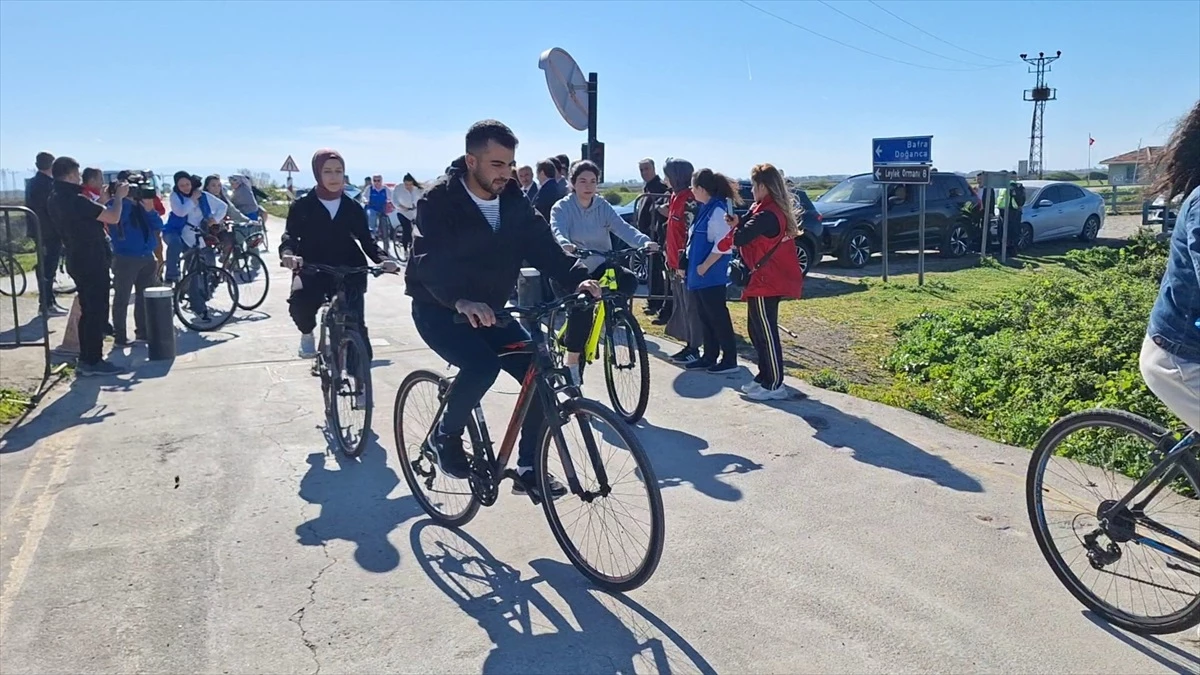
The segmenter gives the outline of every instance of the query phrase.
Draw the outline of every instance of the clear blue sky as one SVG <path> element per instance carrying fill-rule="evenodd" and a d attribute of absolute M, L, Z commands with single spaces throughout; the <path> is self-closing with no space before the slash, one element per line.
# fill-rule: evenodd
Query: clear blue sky
<path fill-rule="evenodd" d="M 829 1 L 832 7 L 944 59 L 889 39 L 817 2 L 753 2 L 757 6 L 849 45 L 930 68 L 903 65 L 829 42 L 734 1 L 664 2 L 283 2 L 28 2 L 0 1 L 0 168 L 27 169 L 40 149 L 74 156 L 86 165 L 118 161 L 157 169 L 230 172 L 242 167 L 275 172 L 290 153 L 304 170 L 315 148 L 328 145 L 343 151 L 355 180 L 371 172 L 431 178 L 460 153 L 463 133 L 474 120 L 493 116 L 511 125 L 521 140 L 520 163 L 565 151 L 575 158 L 585 135 L 566 126 L 551 103 L 537 59 L 543 49 L 559 45 L 600 77 L 599 138 L 606 142 L 609 179 L 634 177 L 637 158 L 677 156 L 743 177 L 754 162 L 771 161 L 793 176 L 867 171 L 872 136 L 932 134 L 935 165 L 946 170 L 1014 168 L 1027 155 L 1031 107 L 1020 99 L 1033 81 L 1018 53 L 1063 50 L 1048 80 L 1060 96 L 1047 107 L 1045 157 L 1050 168 L 1079 168 L 1087 163 L 1087 134 L 1094 135 L 1093 162 L 1164 139 L 1177 119 L 1200 97 L 1200 1 L 880 2 L 883 7 L 930 34 L 988 58 L 981 58 L 938 41 L 866 2 Z M 312 183 L 305 171 L 296 182 Z"/>

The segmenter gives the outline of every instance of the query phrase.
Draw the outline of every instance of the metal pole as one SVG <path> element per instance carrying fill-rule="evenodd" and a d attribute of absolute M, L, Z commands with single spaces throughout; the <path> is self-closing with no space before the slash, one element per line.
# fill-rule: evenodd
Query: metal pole
<path fill-rule="evenodd" d="M 1007 259 L 1008 233 L 1008 221 L 1011 202 L 1013 198 L 1011 189 L 1005 187 L 1006 195 L 1005 206 L 1002 213 L 1001 230 L 1001 248 L 1000 257 L 1001 263 L 1006 263 Z"/>
<path fill-rule="evenodd" d="M 588 104 L 588 120 L 587 153 L 586 159 L 592 159 L 597 139 L 597 110 L 598 88 L 598 76 L 596 72 L 591 72 L 588 76 L 587 90 Z M 603 175 L 599 178 L 603 181 Z"/>
<path fill-rule="evenodd" d="M 981 249 L 980 253 L 982 258 L 986 257 L 987 251 L 988 241 L 990 237 L 990 220 L 992 208 L 994 208 L 993 201 L 993 191 L 987 188 L 982 188 L 983 194 L 983 198 L 981 206 L 982 216 L 982 226 Z"/>
<path fill-rule="evenodd" d="M 883 184 L 882 211 L 882 280 L 887 283 L 889 277 L 888 256 L 888 203 L 889 199 L 888 190 L 889 184 Z"/>
<path fill-rule="evenodd" d="M 918 265 L 919 285 L 923 285 L 924 281 L 925 265 L 925 230 L 926 226 L 925 222 L 926 212 L 926 185 L 920 185 L 920 191 L 919 214 L 919 240 Z"/>

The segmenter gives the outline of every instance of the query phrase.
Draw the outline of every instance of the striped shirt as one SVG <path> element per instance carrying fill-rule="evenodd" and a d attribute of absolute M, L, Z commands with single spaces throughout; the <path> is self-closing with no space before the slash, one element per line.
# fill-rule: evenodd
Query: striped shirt
<path fill-rule="evenodd" d="M 471 198 L 474 202 L 490 225 L 494 232 L 498 231 L 500 227 L 500 200 L 497 195 L 490 200 L 485 200 L 481 199 L 473 193 L 467 185 L 465 179 L 463 179 L 463 184 Z"/>
<path fill-rule="evenodd" d="M 559 244 L 571 244 L 579 248 L 610 252 L 613 248 L 610 234 L 615 236 L 630 246 L 640 248 L 649 242 L 649 238 L 626 222 L 615 211 L 612 206 L 599 195 L 594 196 L 591 203 L 586 209 L 581 206 L 577 195 L 571 193 L 557 202 L 551 210 L 550 225 Z M 604 260 L 593 255 L 585 261 L 590 272 L 594 272 Z"/>

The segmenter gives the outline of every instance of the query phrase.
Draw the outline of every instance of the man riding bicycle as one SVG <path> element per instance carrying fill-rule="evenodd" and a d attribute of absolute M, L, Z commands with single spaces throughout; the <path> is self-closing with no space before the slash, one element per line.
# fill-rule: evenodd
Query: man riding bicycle
<path fill-rule="evenodd" d="M 381 231 L 379 227 L 380 218 L 386 218 L 391 205 L 391 191 L 384 183 L 381 175 L 374 175 L 368 188 L 363 195 L 366 211 L 368 226 L 375 237 L 387 236 L 389 232 L 387 226 Z"/>
<path fill-rule="evenodd" d="M 606 252 L 612 250 L 612 234 L 632 246 L 651 252 L 658 250 L 658 245 L 622 219 L 605 199 L 597 197 L 600 169 L 595 163 L 583 159 L 570 167 L 569 176 L 572 192 L 557 202 L 551 209 L 550 223 L 553 232 L 563 249 L 569 254 L 581 249 Z M 590 307 L 570 311 L 564 342 L 567 351 L 565 362 L 576 385 L 580 382 L 579 362 L 582 349 L 592 328 L 594 312 Z M 601 256 L 590 256 L 584 260 L 592 279 L 599 279 L 610 268 L 616 272 L 618 291 L 631 296 L 639 286 L 636 275 L 625 267 L 606 263 Z"/>
<path fill-rule="evenodd" d="M 511 176 L 517 139 L 509 127 L 493 119 L 475 123 L 466 134 L 466 154 L 453 162 L 447 173 L 420 199 L 412 258 L 406 270 L 406 293 L 413 298 L 412 311 L 417 332 L 433 351 L 459 369 L 437 432 L 425 443 L 424 450 L 434 455 L 442 473 L 465 480 L 472 471 L 463 448 L 462 434 L 471 414 L 502 369 L 520 381 L 531 364 L 532 354 L 518 353 L 500 358 L 501 351 L 531 339 L 523 327 L 515 322 L 499 324 L 495 317 L 511 295 L 524 260 L 565 286 L 600 297 L 600 287 L 589 277 L 586 266 L 563 251 L 543 218 L 537 214 Z M 535 397 L 520 433 L 517 472 L 522 481 L 514 481 L 513 494 L 537 493 L 538 478 L 535 469 L 537 435 L 545 421 L 539 400 Z M 550 481 L 554 498 L 567 492 L 559 483 Z"/>

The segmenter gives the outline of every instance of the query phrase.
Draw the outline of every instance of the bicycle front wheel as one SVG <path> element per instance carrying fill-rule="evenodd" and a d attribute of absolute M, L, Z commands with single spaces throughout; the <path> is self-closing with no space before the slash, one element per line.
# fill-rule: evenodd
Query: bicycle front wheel
<path fill-rule="evenodd" d="M 333 345 L 334 355 L 331 373 L 331 384 L 328 396 L 329 416 L 340 449 L 347 457 L 357 457 L 362 453 L 370 427 L 373 405 L 373 396 L 369 357 L 364 340 L 355 329 L 346 329 L 338 345 Z"/>
<path fill-rule="evenodd" d="M 262 305 L 266 298 L 270 283 L 270 276 L 260 255 L 255 250 L 245 250 L 236 254 L 230 266 L 232 275 L 239 286 L 239 294 L 237 306 L 244 310 L 253 310 Z"/>
<path fill-rule="evenodd" d="M 1137 485 L 1133 476 L 1144 476 L 1154 465 L 1167 430 L 1141 417 L 1123 411 L 1089 410 L 1061 418 L 1045 432 L 1031 456 L 1026 483 L 1027 510 L 1038 545 L 1058 579 L 1080 602 L 1115 625 L 1138 634 L 1176 633 L 1200 623 L 1200 548 L 1200 480 L 1192 461 L 1177 462 L 1162 478 L 1135 494 L 1127 507 L 1113 513 L 1109 508 L 1124 498 Z M 1162 550 L 1163 545 L 1184 553 L 1184 557 Z"/>
<path fill-rule="evenodd" d="M 175 314 L 186 327 L 197 332 L 212 331 L 220 328 L 231 319 L 238 303 L 238 288 L 234 279 L 225 269 L 204 264 L 200 264 L 190 269 L 176 285 L 173 299 Z"/>
<path fill-rule="evenodd" d="M 615 310 L 611 316 L 604 338 L 604 362 L 606 385 L 613 408 L 627 423 L 634 424 L 642 418 L 648 405 L 650 378 L 650 367 L 645 339 L 639 324 L 626 310 Z"/>
<path fill-rule="evenodd" d="M 538 464 L 541 495 L 551 495 L 555 472 L 570 484 L 566 476 L 575 475 L 579 486 L 558 499 L 542 499 L 542 505 L 552 532 L 565 554 L 583 575 L 602 588 L 623 593 L 641 586 L 652 576 L 660 561 L 665 539 L 664 511 L 658 484 L 648 458 L 637 437 L 621 419 L 598 402 L 575 397 L 560 404 L 567 421 L 561 427 L 546 425 L 542 434 Z M 611 538 L 605 541 L 599 534 L 606 534 Z"/>

